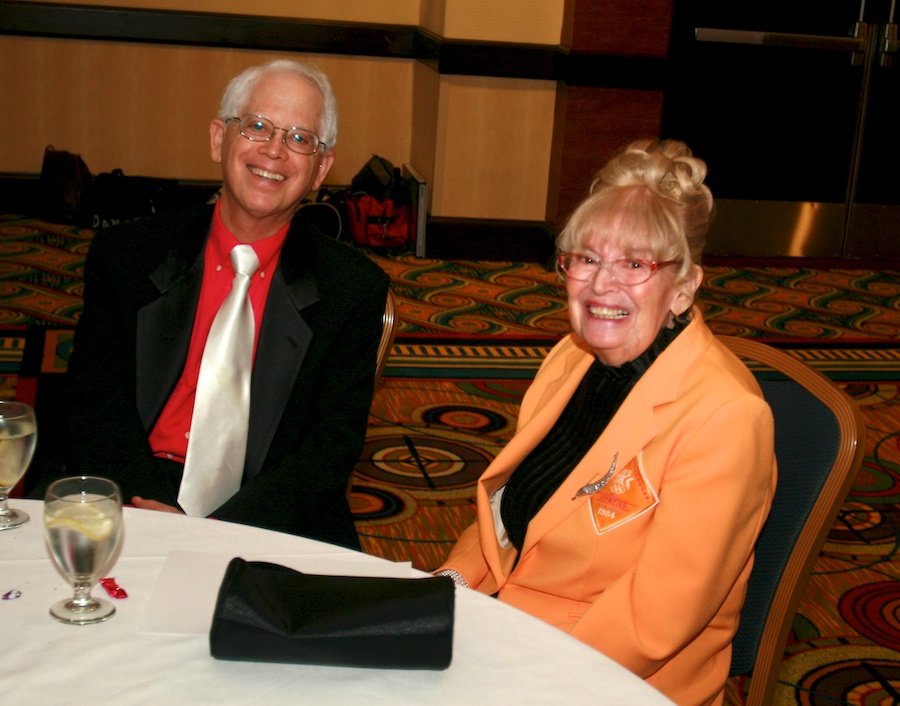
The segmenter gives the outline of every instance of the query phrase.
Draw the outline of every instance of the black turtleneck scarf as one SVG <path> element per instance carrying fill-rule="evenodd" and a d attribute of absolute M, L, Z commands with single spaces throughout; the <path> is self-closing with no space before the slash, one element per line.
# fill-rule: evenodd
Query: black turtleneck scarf
<path fill-rule="evenodd" d="M 618 367 L 608 367 L 597 360 L 591 365 L 565 409 L 550 431 L 520 464 L 509 479 L 501 501 L 501 517 L 511 543 L 521 552 L 529 522 L 543 506 L 594 444 L 638 380 L 662 352 L 689 323 L 688 319 L 676 318 L 673 328 L 664 327 L 649 348 L 636 358 Z"/>

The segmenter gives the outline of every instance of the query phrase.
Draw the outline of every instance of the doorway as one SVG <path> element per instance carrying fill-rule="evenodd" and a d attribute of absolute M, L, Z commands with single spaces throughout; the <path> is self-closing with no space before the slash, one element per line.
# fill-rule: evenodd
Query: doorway
<path fill-rule="evenodd" d="M 708 182 L 717 200 L 717 217 L 709 235 L 707 253 L 715 255 L 782 256 L 851 259 L 900 259 L 900 52 L 895 21 L 896 0 L 758 0 L 752 3 L 724 3 L 719 0 L 675 0 L 670 51 L 672 71 L 663 107 L 662 136 L 683 139 L 709 166 Z"/>

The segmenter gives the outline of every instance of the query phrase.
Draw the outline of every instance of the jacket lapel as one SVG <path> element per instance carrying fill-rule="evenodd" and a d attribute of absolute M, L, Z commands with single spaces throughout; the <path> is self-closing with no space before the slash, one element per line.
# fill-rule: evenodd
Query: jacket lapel
<path fill-rule="evenodd" d="M 511 474 L 521 462 L 548 433 L 565 408 L 593 361 L 593 355 L 581 346 L 579 339 L 572 337 L 566 340 L 570 342 L 567 350 L 551 352 L 552 360 L 547 361 L 539 374 L 542 384 L 532 386 L 527 392 L 521 406 L 515 435 L 499 453 L 479 482 L 489 494 L 503 486 Z"/>
<path fill-rule="evenodd" d="M 208 235 L 210 210 L 202 210 L 199 218 L 185 221 L 175 239 L 176 244 L 161 263 L 149 276 L 149 286 L 156 296 L 138 310 L 136 325 L 136 404 L 144 428 L 149 431 L 161 412 L 182 371 L 187 354 L 202 281 L 204 248 Z"/>
<path fill-rule="evenodd" d="M 260 472 L 277 428 L 283 415 L 314 333 L 302 315 L 303 309 L 320 300 L 315 279 L 315 252 L 312 235 L 304 230 L 300 221 L 295 220 L 282 248 L 267 300 L 259 337 L 251 382 L 251 404 L 245 472 L 251 478 Z"/>

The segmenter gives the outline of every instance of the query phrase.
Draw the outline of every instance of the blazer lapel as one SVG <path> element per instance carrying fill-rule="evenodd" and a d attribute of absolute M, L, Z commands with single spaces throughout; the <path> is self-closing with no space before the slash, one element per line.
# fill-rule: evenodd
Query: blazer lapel
<path fill-rule="evenodd" d="M 302 310 L 319 300 L 315 277 L 315 252 L 311 234 L 304 232 L 296 220 L 285 241 L 268 295 L 259 337 L 251 382 L 251 404 L 245 472 L 251 478 L 261 470 L 273 438 L 284 412 L 314 333 L 302 315 Z"/>
<path fill-rule="evenodd" d="M 162 410 L 182 371 L 187 354 L 202 281 L 203 254 L 209 228 L 208 213 L 204 211 L 203 219 L 186 223 L 176 245 L 148 278 L 156 297 L 138 310 L 136 328 L 136 404 L 144 428 L 149 432 Z"/>
<path fill-rule="evenodd" d="M 479 482 L 489 494 L 503 486 L 518 465 L 548 433 L 565 408 L 593 361 L 593 355 L 580 347 L 577 339 L 572 338 L 574 346 L 554 357 L 553 361 L 540 374 L 541 384 L 532 386 L 527 392 L 522 404 L 515 435 L 499 453 Z"/>

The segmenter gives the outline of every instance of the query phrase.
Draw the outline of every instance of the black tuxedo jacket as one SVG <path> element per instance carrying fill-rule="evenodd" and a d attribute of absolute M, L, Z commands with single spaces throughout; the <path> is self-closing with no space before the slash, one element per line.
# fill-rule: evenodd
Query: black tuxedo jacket
<path fill-rule="evenodd" d="M 364 442 L 388 279 L 380 268 L 359 252 L 320 233 L 299 214 L 290 226 L 268 294 L 252 376 L 248 444 L 241 490 L 213 513 L 213 517 L 295 533 L 354 547 L 359 547 L 346 498 L 346 485 Z M 147 438 L 183 370 L 202 280 L 203 256 L 212 218 L 211 205 L 134 221 L 96 233 L 85 264 L 84 310 L 77 326 L 70 366 L 67 472 L 106 476 L 119 482 L 126 502 L 135 495 L 175 505 L 181 466 L 153 457 Z M 174 474 L 161 470 L 166 463 L 179 470 Z"/>

